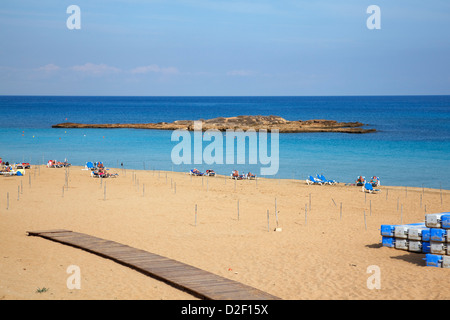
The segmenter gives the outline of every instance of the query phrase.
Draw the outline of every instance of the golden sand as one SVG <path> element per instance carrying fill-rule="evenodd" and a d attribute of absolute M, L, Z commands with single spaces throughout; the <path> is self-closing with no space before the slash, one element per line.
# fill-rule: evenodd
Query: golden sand
<path fill-rule="evenodd" d="M 64 190 L 66 170 L 34 166 L 24 177 L 0 177 L 0 299 L 195 299 L 195 297 L 129 268 L 85 251 L 40 238 L 27 236 L 26 231 L 54 229 L 67 229 L 114 241 L 174 259 L 257 288 L 284 299 L 295 300 L 326 299 L 450 299 L 450 269 L 425 267 L 424 255 L 381 246 L 380 225 L 387 224 L 413 223 L 424 221 L 425 207 L 428 213 L 447 211 L 450 199 L 448 191 L 443 191 L 443 205 L 439 190 L 425 188 L 421 205 L 422 188 L 381 187 L 382 193 L 365 195 L 360 187 L 340 185 L 330 186 L 307 186 L 305 181 L 267 179 L 234 181 L 226 177 L 192 177 L 185 173 L 110 169 L 120 177 L 101 180 L 92 177 L 82 167 L 69 167 L 68 188 Z M 81 272 L 81 289 L 67 289 L 67 267 L 77 265 Z M 372 274 L 367 272 L 375 264 L 381 272 L 381 289 L 369 289 L 366 282 Z M 7 193 L 9 193 L 9 206 L 7 210 Z M 194 213 L 197 204 L 197 221 Z M 282 231 L 273 231 L 278 226 Z"/>

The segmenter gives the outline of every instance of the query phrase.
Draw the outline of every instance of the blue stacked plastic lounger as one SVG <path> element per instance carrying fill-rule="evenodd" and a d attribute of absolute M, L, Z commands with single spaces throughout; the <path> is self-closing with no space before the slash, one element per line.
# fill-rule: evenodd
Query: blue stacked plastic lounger
<path fill-rule="evenodd" d="M 381 225 L 382 246 L 388 247 L 420 253 L 425 253 L 426 266 L 442 268 L 450 268 L 450 212 L 444 212 L 440 213 L 428 214 L 425 217 L 425 223 L 419 223 L 400 225 Z"/>
<path fill-rule="evenodd" d="M 430 228 L 426 227 L 425 223 L 411 223 L 413 224 L 393 225 L 381 225 L 382 246 L 394 248 L 407 251 L 422 253 L 430 253 Z"/>
<path fill-rule="evenodd" d="M 426 262 L 426 266 L 432 267 L 445 268 L 450 268 L 450 256 L 448 255 L 427 254 L 426 254 L 426 258 L 424 259 Z"/>
<path fill-rule="evenodd" d="M 450 212 L 442 212 L 444 213 L 430 214 L 426 215 L 425 220 L 426 225 L 430 227 L 430 253 L 426 255 L 426 265 L 429 266 L 444 268 L 450 268 Z"/>

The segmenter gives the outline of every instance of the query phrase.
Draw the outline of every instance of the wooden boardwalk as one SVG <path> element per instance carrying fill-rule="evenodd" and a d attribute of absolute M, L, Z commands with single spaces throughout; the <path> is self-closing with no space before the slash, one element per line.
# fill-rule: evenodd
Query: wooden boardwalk
<path fill-rule="evenodd" d="M 177 288 L 185 291 L 201 299 L 216 300 L 279 300 L 279 298 L 257 289 L 230 279 L 225 278 L 178 261 L 112 241 L 106 240 L 85 234 L 74 232 L 67 230 L 47 230 L 43 231 L 28 231 L 28 236 L 37 236 L 64 244 L 79 248 L 102 257 L 107 258 L 169 284 Z"/>

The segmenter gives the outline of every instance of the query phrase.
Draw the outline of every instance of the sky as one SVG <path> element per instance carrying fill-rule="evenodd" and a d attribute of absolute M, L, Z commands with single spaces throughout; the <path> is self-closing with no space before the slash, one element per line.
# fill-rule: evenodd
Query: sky
<path fill-rule="evenodd" d="M 0 7 L 0 95 L 175 96 L 328 96 L 351 95 L 431 95 L 450 94 L 450 0 L 419 1 L 415 0 L 281 0 L 126 0 L 2 0 Z M 80 7 L 80 29 L 68 29 L 67 22 L 71 14 L 66 11 L 71 4 Z M 380 9 L 380 29 L 368 29 L 367 20 L 371 17 L 366 8 L 376 4 Z"/>

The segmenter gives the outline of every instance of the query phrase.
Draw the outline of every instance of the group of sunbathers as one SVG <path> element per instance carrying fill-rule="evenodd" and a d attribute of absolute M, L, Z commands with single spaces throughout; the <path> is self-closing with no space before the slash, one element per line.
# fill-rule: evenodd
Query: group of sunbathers
<path fill-rule="evenodd" d="M 240 175 L 238 170 L 233 170 L 232 175 L 231 173 L 231 178 L 236 180 L 249 179 L 256 179 L 256 175 L 255 175 L 250 172 L 249 172 L 246 174 L 242 174 Z"/>
<path fill-rule="evenodd" d="M 233 170 L 232 175 L 231 173 L 231 178 L 238 180 L 245 179 L 256 179 L 256 175 L 255 175 L 250 172 L 249 173 L 240 175 L 238 170 Z M 203 173 L 198 170 L 198 169 L 195 168 L 190 171 L 190 175 L 199 176 L 204 176 L 202 175 L 210 176 L 214 176 L 217 174 L 214 172 L 215 171 L 210 169 L 206 170 L 206 173 Z"/>
<path fill-rule="evenodd" d="M 195 168 L 190 171 L 190 175 L 199 176 L 215 176 L 216 174 L 214 170 L 210 169 L 206 170 L 206 172 L 204 173 L 201 172 L 197 169 Z"/>
<path fill-rule="evenodd" d="M 369 183 L 374 187 L 377 187 L 381 185 L 379 177 L 375 176 L 373 176 L 370 181 Z M 365 177 L 363 176 L 359 176 L 356 181 L 356 185 L 359 186 L 364 186 L 366 182 Z"/>
<path fill-rule="evenodd" d="M 30 167 L 31 167 L 29 163 L 15 163 L 14 165 L 9 163 L 8 161 L 4 162 L 3 161 L 1 157 L 0 159 L 0 175 L 22 175 L 25 173 L 24 169 L 30 169 Z"/>
<path fill-rule="evenodd" d="M 68 160 L 66 160 L 63 162 L 58 161 L 54 160 L 49 160 L 47 164 L 47 167 L 50 168 L 59 168 L 68 167 L 72 165 L 66 161 Z"/>
<path fill-rule="evenodd" d="M 96 162 L 94 167 L 91 168 L 91 177 L 100 178 L 105 178 L 116 177 L 119 175 L 116 173 L 112 174 L 107 172 L 108 169 L 105 168 L 102 162 Z"/>

